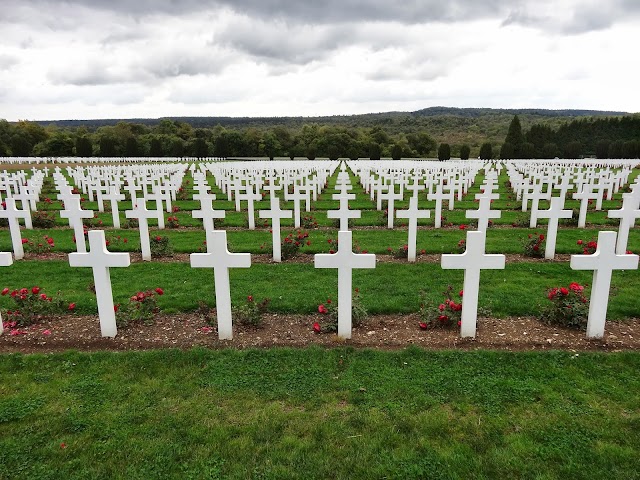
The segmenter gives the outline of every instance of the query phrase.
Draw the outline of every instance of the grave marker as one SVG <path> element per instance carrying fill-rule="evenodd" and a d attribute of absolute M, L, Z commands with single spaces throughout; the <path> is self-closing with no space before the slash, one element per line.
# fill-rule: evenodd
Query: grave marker
<path fill-rule="evenodd" d="M 102 337 L 116 337 L 117 331 L 109 268 L 114 267 L 128 267 L 130 263 L 129 253 L 112 253 L 107 250 L 104 230 L 93 230 L 88 232 L 90 252 L 78 252 L 69 254 L 69 263 L 71 267 L 92 267 L 101 331 Z"/>
<path fill-rule="evenodd" d="M 216 312 L 218 324 L 219 340 L 231 340 L 233 335 L 232 326 L 229 268 L 249 268 L 251 264 L 251 255 L 247 253 L 230 253 L 227 248 L 227 231 L 212 231 L 207 242 L 207 253 L 194 253 L 190 255 L 191 268 L 214 268 L 214 274 L 216 305 Z"/>

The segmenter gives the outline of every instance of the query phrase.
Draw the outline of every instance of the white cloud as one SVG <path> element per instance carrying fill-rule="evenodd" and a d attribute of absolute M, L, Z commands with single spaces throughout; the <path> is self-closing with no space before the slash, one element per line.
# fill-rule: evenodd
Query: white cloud
<path fill-rule="evenodd" d="M 605 4 L 591 0 L 540 0 L 426 1 L 409 4 L 376 0 L 333 0 L 323 3 L 274 0 L 216 0 L 200 1 L 146 0 L 70 0 L 62 3 L 49 0 L 4 0 L 0 18 L 4 44 L 0 48 L 0 114 L 10 120 L 21 118 L 99 118 L 183 115 L 277 116 L 342 114 L 397 110 L 415 110 L 434 105 L 492 107 L 577 108 L 640 111 L 636 82 L 640 69 L 634 61 L 640 3 L 633 0 L 611 0 Z"/>

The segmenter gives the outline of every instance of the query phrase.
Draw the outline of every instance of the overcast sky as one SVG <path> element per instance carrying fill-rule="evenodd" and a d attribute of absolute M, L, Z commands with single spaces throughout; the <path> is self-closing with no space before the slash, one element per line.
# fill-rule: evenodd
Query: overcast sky
<path fill-rule="evenodd" d="M 303 116 L 415 110 L 431 106 L 515 108 L 573 108 L 640 112 L 640 64 L 637 50 L 640 28 L 640 0 L 309 0 L 0 0 L 0 118 L 33 120 L 181 116 Z"/>

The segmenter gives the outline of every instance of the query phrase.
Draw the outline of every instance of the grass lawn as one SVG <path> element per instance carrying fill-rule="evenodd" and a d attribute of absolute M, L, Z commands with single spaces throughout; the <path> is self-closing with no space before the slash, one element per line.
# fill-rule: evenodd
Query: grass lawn
<path fill-rule="evenodd" d="M 325 350 L 318 347 L 309 349 L 152 351 L 119 353 L 69 353 L 49 355 L 4 355 L 0 364 L 0 478 L 56 479 L 241 478 L 305 479 L 440 478 L 632 479 L 640 477 L 640 353 L 613 354 L 556 352 L 537 353 L 425 351 L 415 348 L 392 352 L 340 348 Z"/>

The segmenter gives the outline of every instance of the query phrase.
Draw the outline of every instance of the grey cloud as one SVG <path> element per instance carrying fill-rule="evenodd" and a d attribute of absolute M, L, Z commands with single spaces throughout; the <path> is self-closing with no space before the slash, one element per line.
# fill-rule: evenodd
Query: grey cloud
<path fill-rule="evenodd" d="M 434 21 L 457 21 L 499 15 L 511 6 L 519 4 L 521 0 L 450 0 L 445 2 L 441 0 L 424 0 L 417 2 L 391 2 L 387 0 L 327 0 L 323 2 L 274 0 L 138 0 L 66 0 L 68 4 L 138 16 L 161 14 L 177 15 L 202 11 L 209 9 L 227 8 L 236 12 L 268 19 L 277 18 L 312 24 L 318 24 L 355 21 L 394 21 L 413 24 Z M 58 4 L 52 0 L 20 0 L 20 2 L 38 6 Z M 19 0 L 6 0 L 15 4 Z"/>
<path fill-rule="evenodd" d="M 268 23 L 253 20 L 246 17 L 230 23 L 221 31 L 214 36 L 213 42 L 229 47 L 268 61 L 281 61 L 301 65 L 326 57 L 328 53 L 351 41 L 351 35 L 347 29 L 340 29 L 335 27 L 301 26 L 291 26 L 281 22 Z"/>
<path fill-rule="evenodd" d="M 193 76 L 203 74 L 220 74 L 232 60 L 227 54 L 214 47 L 209 46 L 204 48 L 198 48 L 191 50 L 176 49 L 174 50 L 165 50 L 158 52 L 149 52 L 144 59 L 140 61 L 140 67 L 154 78 L 158 79 L 182 76 Z"/>
<path fill-rule="evenodd" d="M 124 76 L 117 74 L 109 69 L 108 65 L 95 61 L 85 63 L 77 60 L 75 68 L 69 65 L 63 65 L 53 68 L 48 72 L 47 77 L 54 85 L 95 86 L 120 83 L 126 80 Z"/>
<path fill-rule="evenodd" d="M 20 63 L 19 58 L 15 56 L 8 54 L 4 54 L 0 53 L 0 71 L 9 70 L 11 67 Z"/>

